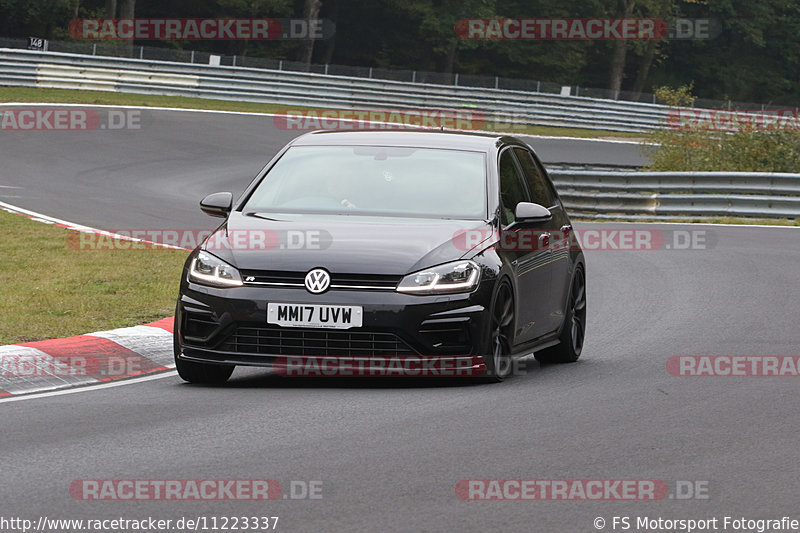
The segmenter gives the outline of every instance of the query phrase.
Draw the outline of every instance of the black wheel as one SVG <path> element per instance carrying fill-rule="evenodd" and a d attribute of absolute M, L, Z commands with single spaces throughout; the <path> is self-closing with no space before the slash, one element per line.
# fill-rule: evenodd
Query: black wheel
<path fill-rule="evenodd" d="M 491 320 L 487 347 L 484 351 L 487 368 L 484 380 L 494 382 L 502 381 L 511 374 L 513 363 L 511 356 L 511 351 L 514 323 L 514 304 L 511 286 L 506 282 L 502 282 L 494 298 L 490 312 Z"/>
<path fill-rule="evenodd" d="M 205 384 L 221 384 L 226 382 L 231 375 L 235 367 L 234 365 L 225 365 L 207 364 L 183 360 L 177 357 L 175 359 L 177 372 L 182 379 L 190 383 Z"/>
<path fill-rule="evenodd" d="M 577 361 L 581 354 L 584 342 L 586 319 L 586 287 L 583 267 L 579 265 L 574 275 L 570 292 L 570 298 L 568 303 L 567 312 L 558 345 L 543 350 L 534 354 L 535 358 L 542 364 L 568 363 Z"/>

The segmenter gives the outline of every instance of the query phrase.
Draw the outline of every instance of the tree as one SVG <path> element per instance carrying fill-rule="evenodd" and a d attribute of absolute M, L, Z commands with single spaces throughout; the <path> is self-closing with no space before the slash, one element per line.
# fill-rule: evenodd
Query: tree
<path fill-rule="evenodd" d="M 479 41 L 471 41 L 462 39 L 455 31 L 456 24 L 459 20 L 467 18 L 483 18 L 496 16 L 496 0 L 443 0 L 437 1 L 423 0 L 410 1 L 398 0 L 395 5 L 398 9 L 406 11 L 414 16 L 419 22 L 419 39 L 430 46 L 430 50 L 437 58 L 442 72 L 449 74 L 453 73 L 459 49 L 473 49 L 482 45 Z"/>
<path fill-rule="evenodd" d="M 302 41 L 297 51 L 297 60 L 306 65 L 310 65 L 312 58 L 315 40 L 309 34 L 308 38 Z M 319 13 L 323 3 L 319 0 L 304 0 L 303 19 L 307 21 L 319 18 Z"/>
<path fill-rule="evenodd" d="M 617 98 L 621 88 L 624 75 L 625 64 L 628 45 L 626 40 L 619 39 L 614 42 L 613 50 L 609 70 L 609 88 L 612 94 L 612 98 Z M 618 5 L 618 16 L 622 18 L 631 18 L 637 0 L 619 0 Z"/>
<path fill-rule="evenodd" d="M 136 0 L 121 0 L 121 3 L 119 7 L 119 12 L 120 18 L 127 19 L 133 19 L 135 16 L 135 8 Z M 133 57 L 134 40 L 130 39 L 125 43 L 126 51 L 126 55 L 129 57 Z"/>
<path fill-rule="evenodd" d="M 222 16 L 252 18 L 271 18 L 291 15 L 291 5 L 290 0 L 218 0 L 218 8 L 217 12 L 218 16 Z M 250 40 L 243 40 L 237 45 L 239 55 L 246 56 L 249 50 L 250 44 Z"/>
<path fill-rule="evenodd" d="M 644 48 L 632 90 L 633 94 L 632 99 L 636 100 L 640 97 L 649 76 L 650 71 L 655 60 L 657 52 L 663 48 L 664 40 L 652 39 L 645 41 Z M 643 0 L 646 6 L 650 17 L 665 20 L 671 15 L 675 14 L 676 7 L 675 0 Z"/>

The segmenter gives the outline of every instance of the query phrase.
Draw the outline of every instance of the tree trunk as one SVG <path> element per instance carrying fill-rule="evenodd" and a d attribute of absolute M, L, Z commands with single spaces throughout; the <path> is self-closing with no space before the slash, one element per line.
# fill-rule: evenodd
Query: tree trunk
<path fill-rule="evenodd" d="M 642 92 L 649 76 L 649 72 L 654 62 L 656 54 L 659 48 L 659 40 L 651 40 L 647 43 L 637 74 L 637 76 L 632 89 L 633 93 L 632 100 L 638 100 L 641 96 Z M 663 19 L 667 18 L 674 7 L 672 0 L 659 0 L 659 2 L 650 6 L 653 16 Z"/>
<path fill-rule="evenodd" d="M 654 60 L 658 42 L 655 40 L 648 41 L 648 43 L 640 65 L 634 85 L 632 89 L 633 93 L 632 100 L 638 100 L 643 90 L 649 74 L 649 72 Z"/>
<path fill-rule="evenodd" d="M 135 4 L 136 0 L 122 0 L 120 6 L 120 18 L 129 19 L 133 19 L 135 16 Z M 126 55 L 129 57 L 133 57 L 134 45 L 134 41 L 131 39 L 126 43 L 127 53 Z"/>
<path fill-rule="evenodd" d="M 458 48 L 458 44 L 459 44 L 457 40 L 453 40 L 449 47 L 444 68 L 444 73 L 448 74 L 452 74 L 454 69 L 454 65 L 457 55 Z"/>
<path fill-rule="evenodd" d="M 323 58 L 323 63 L 328 64 L 332 63 L 334 53 L 336 46 L 336 31 L 325 43 Z M 337 0 L 333 0 L 326 3 L 329 7 L 329 17 L 332 21 L 335 26 L 338 21 L 338 14 L 339 8 Z"/>
<path fill-rule="evenodd" d="M 105 18 L 116 18 L 117 2 L 116 0 L 105 0 Z"/>
<path fill-rule="evenodd" d="M 617 99 L 620 92 L 624 75 L 625 62 L 627 51 L 627 41 L 620 39 L 614 42 L 612 57 L 610 68 L 609 88 L 612 93 L 612 98 Z M 630 18 L 632 14 L 635 4 L 635 0 L 621 0 L 621 4 L 622 18 Z"/>
<path fill-rule="evenodd" d="M 312 58 L 315 40 L 309 37 L 309 39 L 301 41 L 300 45 L 297 52 L 297 61 L 303 63 L 307 66 L 310 66 Z M 305 0 L 303 15 L 304 20 L 316 19 L 318 18 L 320 9 L 322 5 L 321 0 Z"/>

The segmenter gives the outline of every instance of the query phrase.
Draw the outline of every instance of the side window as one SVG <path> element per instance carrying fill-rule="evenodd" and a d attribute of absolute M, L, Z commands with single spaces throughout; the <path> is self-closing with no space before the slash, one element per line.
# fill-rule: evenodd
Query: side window
<path fill-rule="evenodd" d="M 510 150 L 506 150 L 500 155 L 499 167 L 501 205 L 501 221 L 504 226 L 515 222 L 515 209 L 518 203 L 530 201 L 528 195 L 522 176 L 520 173 Z"/>
<path fill-rule="evenodd" d="M 513 148 L 525 175 L 525 179 L 532 198 L 532 202 L 537 203 L 548 208 L 554 206 L 556 203 L 555 197 L 549 184 L 538 168 L 530 153 L 526 150 L 521 148 Z"/>

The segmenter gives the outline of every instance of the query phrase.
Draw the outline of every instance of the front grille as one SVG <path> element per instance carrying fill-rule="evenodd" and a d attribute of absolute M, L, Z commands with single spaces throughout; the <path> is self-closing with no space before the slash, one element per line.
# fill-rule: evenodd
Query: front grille
<path fill-rule="evenodd" d="M 334 330 L 305 329 L 301 328 L 257 327 L 238 326 L 234 332 L 219 346 L 220 350 L 228 352 L 280 355 L 307 356 L 391 356 L 416 355 L 415 351 L 394 333 Z"/>
<path fill-rule="evenodd" d="M 335 289 L 350 289 L 365 288 L 393 290 L 402 279 L 401 275 L 353 274 L 331 273 L 331 287 Z M 273 271 L 243 270 L 241 273 L 246 285 L 266 285 L 279 287 L 283 286 L 298 287 L 303 287 L 307 272 Z"/>

